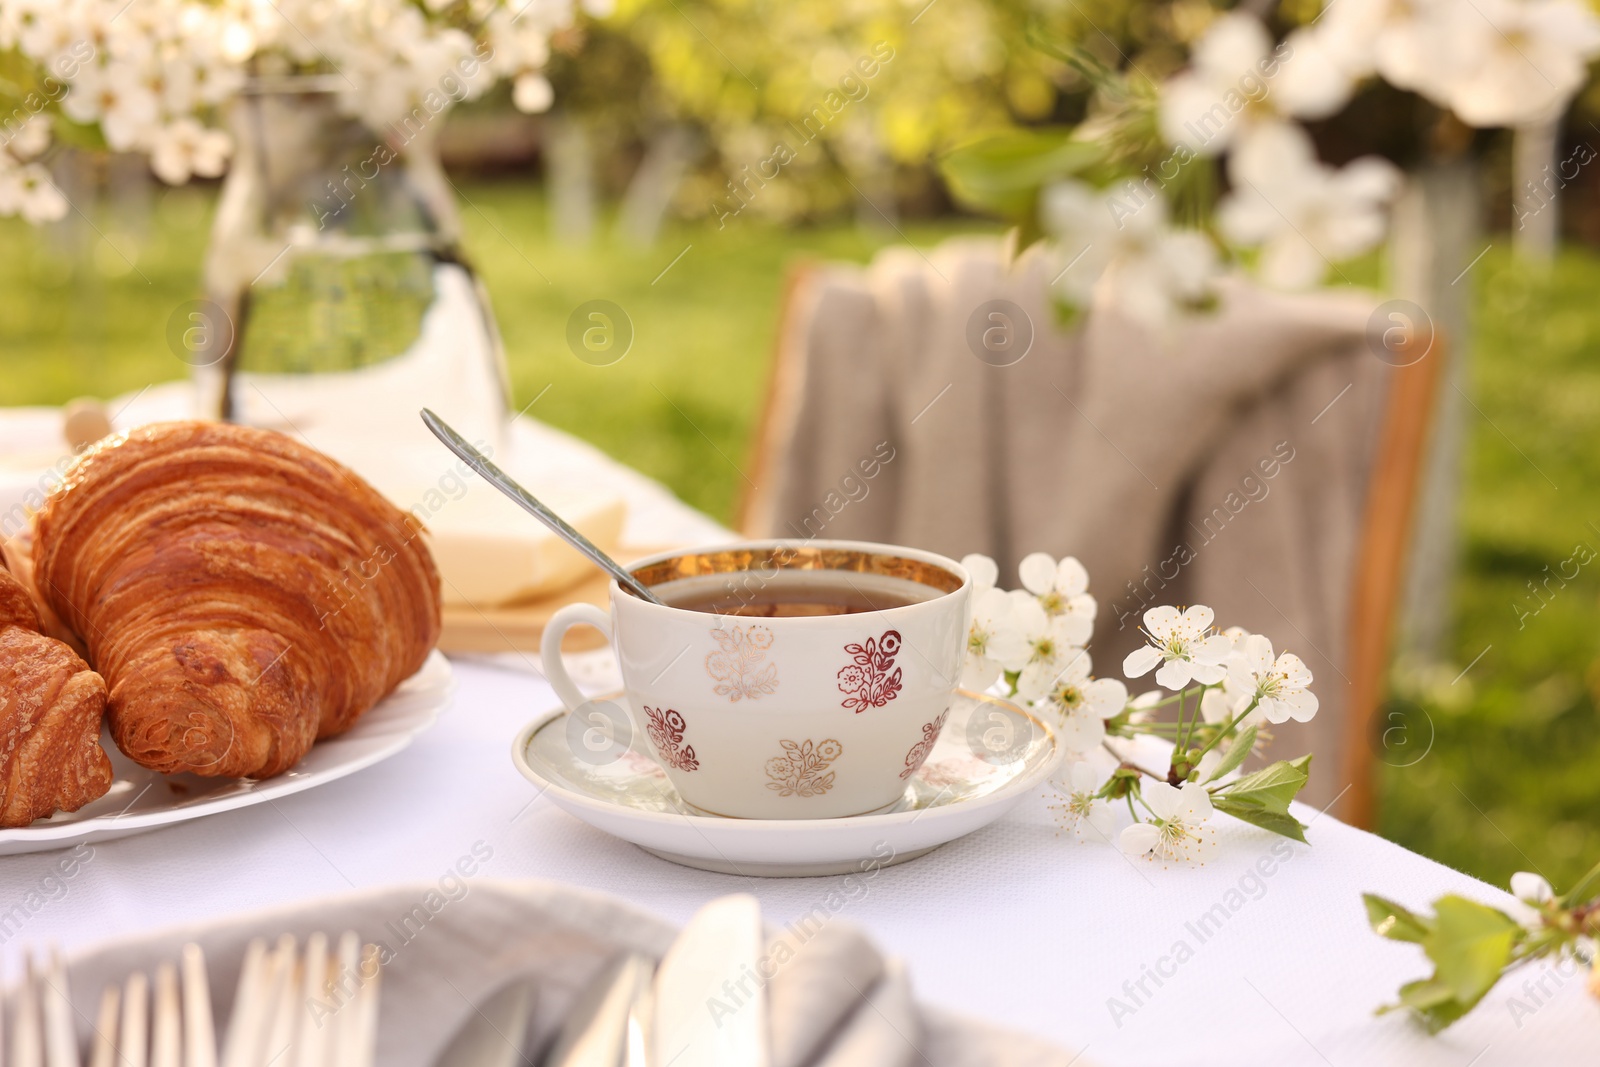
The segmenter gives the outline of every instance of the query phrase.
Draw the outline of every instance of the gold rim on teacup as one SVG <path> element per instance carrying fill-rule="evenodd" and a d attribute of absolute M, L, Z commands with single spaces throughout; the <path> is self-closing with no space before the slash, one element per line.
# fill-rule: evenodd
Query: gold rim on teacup
<path fill-rule="evenodd" d="M 688 579 L 715 575 L 820 572 L 872 575 L 909 581 L 947 595 L 961 589 L 966 579 L 942 564 L 896 552 L 886 552 L 873 547 L 830 547 L 774 542 L 752 547 L 734 547 L 705 551 L 681 553 L 632 565 L 628 570 L 646 586 L 654 587 Z"/>

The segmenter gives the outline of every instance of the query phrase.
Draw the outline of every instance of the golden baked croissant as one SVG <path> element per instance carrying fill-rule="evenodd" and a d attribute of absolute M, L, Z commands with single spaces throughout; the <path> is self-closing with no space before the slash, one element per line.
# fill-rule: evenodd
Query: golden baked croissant
<path fill-rule="evenodd" d="M 34 575 L 43 600 L 88 644 L 90 658 L 109 683 L 109 719 L 113 740 L 130 759 L 162 773 L 265 777 L 290 769 L 318 738 L 339 734 L 422 665 L 440 635 L 440 579 L 417 525 L 351 471 L 281 433 L 217 423 L 178 422 L 154 425 L 103 440 L 80 457 L 36 517 Z"/>
<path fill-rule="evenodd" d="M 114 780 L 109 759 L 99 742 L 106 697 L 105 682 L 67 645 L 37 633 L 38 620 L 25 587 L 0 566 L 0 827 L 20 827 L 60 810 L 73 811 L 106 794 Z"/>
<path fill-rule="evenodd" d="M 40 631 L 40 618 L 33 599 L 25 586 L 7 570 L 4 559 L 0 556 L 0 630 L 13 626 L 36 632 Z"/>

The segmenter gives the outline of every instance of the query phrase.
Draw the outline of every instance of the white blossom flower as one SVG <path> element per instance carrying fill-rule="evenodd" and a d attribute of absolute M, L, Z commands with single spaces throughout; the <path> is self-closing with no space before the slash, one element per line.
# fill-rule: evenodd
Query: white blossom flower
<path fill-rule="evenodd" d="M 1600 51 L 1600 22 L 1589 8 L 1572 0 L 1474 0 L 1458 4 L 1459 15 L 1474 37 L 1467 53 L 1473 60 L 1451 80 L 1444 94 L 1447 105 L 1466 123 L 1480 127 L 1515 125 L 1550 118 L 1557 114 L 1588 79 L 1587 61 Z"/>
<path fill-rule="evenodd" d="M 1216 18 L 1192 48 L 1189 67 L 1168 81 L 1161 89 L 1159 115 L 1162 134 L 1169 143 L 1185 146 L 1199 155 L 1216 155 L 1226 148 L 1240 126 L 1250 123 L 1253 112 L 1260 108 L 1267 91 L 1259 66 L 1272 50 L 1271 37 L 1259 19 L 1243 12 L 1231 12 Z"/>
<path fill-rule="evenodd" d="M 1315 28 L 1296 29 L 1286 37 L 1282 47 L 1287 54 L 1276 76 L 1269 81 L 1269 91 L 1278 111 L 1283 115 L 1306 120 L 1316 120 L 1330 117 L 1342 109 L 1352 96 L 1356 83 L 1364 72 L 1349 61 L 1344 53 Z"/>
<path fill-rule="evenodd" d="M 1073 644 L 1085 645 L 1091 636 L 1097 611 L 1096 601 L 1087 592 L 1089 578 L 1086 568 L 1073 556 L 1064 557 L 1058 563 L 1046 553 L 1036 552 L 1024 557 L 1019 565 L 1019 576 L 1025 589 L 1036 596 L 1041 606 L 1049 617 L 1066 617 L 1076 621 L 1069 638 Z"/>
<path fill-rule="evenodd" d="M 1142 617 L 1149 643 L 1129 654 L 1124 661 L 1123 670 L 1128 679 L 1139 677 L 1158 667 L 1155 681 L 1164 688 L 1173 691 L 1182 690 L 1193 681 L 1208 684 L 1220 683 L 1226 675 L 1224 661 L 1232 650 L 1230 641 L 1223 635 L 1209 633 L 1214 615 L 1208 606 L 1195 605 L 1181 612 L 1175 607 L 1164 605 L 1148 609 Z"/>
<path fill-rule="evenodd" d="M 1279 121 L 1279 117 L 1325 118 L 1347 103 L 1354 84 L 1337 54 L 1323 47 L 1320 40 L 1307 31 L 1297 31 L 1275 48 L 1265 25 L 1255 16 L 1235 10 L 1217 18 L 1193 46 L 1189 67 L 1169 80 L 1161 89 L 1159 111 L 1160 128 L 1166 140 L 1202 156 L 1218 155 L 1261 122 Z"/>
<path fill-rule="evenodd" d="M 231 149 L 231 141 L 228 135 L 220 130 L 208 129 L 193 119 L 186 118 L 175 121 L 156 135 L 151 153 L 151 167 L 159 178 L 171 185 L 184 184 L 193 175 L 215 177 L 221 174 Z"/>
<path fill-rule="evenodd" d="M 1115 813 L 1109 801 L 1096 796 L 1109 776 L 1100 773 L 1089 762 L 1079 761 L 1072 764 L 1063 780 L 1053 780 L 1051 784 L 1063 797 L 1063 803 L 1048 805 L 1056 811 L 1065 829 L 1076 834 L 1080 840 L 1086 836 L 1086 830 L 1098 839 L 1109 843 L 1115 820 Z"/>
<path fill-rule="evenodd" d="M 1073 659 L 1084 652 L 1073 636 L 1082 632 L 1082 620 L 1065 615 L 1049 616 L 1035 596 L 1024 590 L 1016 590 L 1007 594 L 1012 603 L 1012 617 L 1025 645 L 1025 655 L 1022 661 L 1018 681 L 1018 691 L 1024 700 L 1031 702 L 1042 698 L 1056 679 Z"/>
<path fill-rule="evenodd" d="M 1306 288 L 1321 281 L 1330 264 L 1349 259 L 1377 246 L 1386 232 L 1385 206 L 1398 190 L 1400 178 L 1396 167 L 1376 157 L 1363 157 L 1337 170 L 1317 161 L 1309 136 L 1297 125 L 1279 123 L 1260 126 L 1229 157 L 1229 172 L 1235 187 L 1219 208 L 1218 221 L 1223 233 L 1236 245 L 1261 246 L 1260 273 L 1269 284 L 1286 289 Z"/>
<path fill-rule="evenodd" d="M 138 68 L 128 63 L 114 63 L 101 68 L 88 68 L 62 99 L 62 108 L 73 120 L 87 123 L 98 122 L 107 144 L 115 151 L 130 151 L 141 147 L 159 123 L 159 101 L 144 81 Z"/>
<path fill-rule="evenodd" d="M 964 688 L 977 691 L 987 690 L 1000 676 L 1003 670 L 1018 669 L 1027 656 L 1028 650 L 1013 615 L 1012 601 L 1004 591 L 992 587 L 973 597 L 961 683 Z"/>
<path fill-rule="evenodd" d="M 1253 700 L 1266 721 L 1276 724 L 1292 719 L 1298 722 L 1308 722 L 1318 710 L 1318 699 L 1306 688 L 1312 683 L 1312 674 L 1298 656 L 1286 652 L 1274 658 L 1271 641 L 1262 635 L 1251 635 L 1245 640 L 1241 649 L 1229 660 L 1227 677 L 1230 693 L 1236 693 L 1233 714 L 1240 712 Z"/>
<path fill-rule="evenodd" d="M 1586 5 L 1572 0 L 1341 0 L 1328 6 L 1315 29 L 1319 42 L 1353 78 L 1376 72 L 1397 88 L 1418 92 L 1474 126 L 1516 125 L 1547 118 L 1565 104 L 1587 79 L 1586 61 L 1600 51 L 1600 21 Z"/>
<path fill-rule="evenodd" d="M 1200 858 L 1208 841 L 1204 825 L 1214 812 L 1208 791 L 1198 782 L 1185 782 L 1180 790 L 1163 781 L 1147 781 L 1142 784 L 1141 795 L 1152 816 L 1150 821 L 1137 822 L 1123 829 L 1118 842 L 1122 851 L 1129 856 L 1158 858 L 1172 860 L 1194 860 Z"/>
<path fill-rule="evenodd" d="M 31 160 L 41 155 L 49 145 L 51 133 L 51 119 L 46 115 L 36 114 L 29 117 L 15 127 L 6 141 L 1 146 L 17 160 L 24 162 Z"/>
<path fill-rule="evenodd" d="M 1105 721 L 1119 714 L 1127 705 L 1127 687 L 1117 679 L 1091 679 L 1092 662 L 1088 651 L 1079 651 L 1059 674 L 1043 695 L 1043 702 L 1060 716 L 1059 735 L 1066 748 L 1075 752 L 1088 752 L 1098 747 L 1106 736 Z"/>
<path fill-rule="evenodd" d="M 223 104 L 243 88 L 248 76 L 337 75 L 337 105 L 381 136 L 387 124 L 412 118 L 421 107 L 430 119 L 456 103 L 481 96 L 498 78 L 515 80 L 514 100 L 527 111 L 548 108 L 552 89 L 540 72 L 550 57 L 549 36 L 573 20 L 574 0 L 430 0 L 422 7 L 410 0 L 169 0 L 0 0 L 0 51 L 18 48 L 37 74 L 64 81 L 66 92 L 52 95 L 72 121 L 97 127 L 111 149 L 147 153 L 157 174 L 170 183 L 221 172 L 227 153 L 226 136 L 214 128 Z M 60 194 L 35 172 L 12 169 L 6 178 L 6 211 L 45 216 L 59 207 Z M 14 135 L 10 156 L 24 162 L 38 154 Z"/>
<path fill-rule="evenodd" d="M 1046 230 L 1056 238 L 1062 255 L 1069 260 L 1057 282 L 1070 303 L 1085 308 L 1100 288 L 1119 309 L 1145 325 L 1161 326 L 1178 312 L 1203 305 L 1212 293 L 1212 286 L 1220 271 L 1216 249 L 1201 232 L 1169 228 L 1167 201 L 1130 182 L 1122 188 L 1100 192 L 1081 182 L 1068 179 L 1044 190 L 1041 212 Z"/>
<path fill-rule="evenodd" d="M 48 172 L 41 164 L 31 163 L 21 166 L 0 162 L 0 216 L 19 213 L 29 222 L 37 223 L 58 220 L 67 214 L 69 204 L 65 197 L 53 183 Z"/>

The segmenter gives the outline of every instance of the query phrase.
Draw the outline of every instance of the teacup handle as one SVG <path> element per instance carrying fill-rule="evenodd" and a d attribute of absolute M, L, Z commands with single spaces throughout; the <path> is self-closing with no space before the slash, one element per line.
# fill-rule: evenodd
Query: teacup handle
<path fill-rule="evenodd" d="M 587 624 L 601 631 L 609 642 L 612 637 L 612 623 L 609 614 L 603 608 L 587 603 L 574 603 L 559 609 L 546 624 L 541 639 L 541 661 L 545 676 L 564 706 L 575 713 L 587 700 L 568 673 L 563 662 L 561 647 L 563 636 L 572 626 Z"/>

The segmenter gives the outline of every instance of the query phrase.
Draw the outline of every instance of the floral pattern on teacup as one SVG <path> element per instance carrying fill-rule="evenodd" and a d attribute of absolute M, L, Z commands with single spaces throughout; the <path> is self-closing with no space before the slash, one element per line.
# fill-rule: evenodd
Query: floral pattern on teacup
<path fill-rule="evenodd" d="M 841 705 L 859 714 L 870 707 L 881 707 L 893 700 L 901 689 L 902 670 L 894 666 L 894 660 L 903 645 L 899 631 L 889 629 L 878 639 L 868 638 L 862 643 L 851 643 L 844 646 L 844 650 L 853 660 L 837 673 L 839 691 L 849 694 Z"/>
<path fill-rule="evenodd" d="M 935 744 L 949 715 L 948 709 L 934 720 L 922 726 L 922 738 L 910 748 L 905 758 L 905 767 L 900 773 L 900 778 L 905 779 L 916 773 L 922 766 L 932 751 Z"/>
<path fill-rule="evenodd" d="M 721 650 L 707 654 L 706 663 L 707 672 L 715 682 L 714 692 L 736 703 L 742 698 L 756 699 L 760 696 L 775 693 L 778 684 L 776 663 L 761 664 L 773 642 L 772 632 L 765 626 L 753 625 L 747 628 L 735 626 L 730 630 L 719 628 L 710 632 Z"/>
<path fill-rule="evenodd" d="M 767 784 L 768 788 L 777 791 L 780 796 L 792 796 L 810 797 L 828 792 L 834 783 L 834 773 L 826 770 L 830 764 L 842 754 L 842 745 L 837 740 L 829 739 L 814 744 L 810 739 L 803 742 L 784 740 L 780 742 L 785 755 L 769 759 L 766 764 L 766 773 L 771 780 Z"/>
<path fill-rule="evenodd" d="M 671 709 L 660 710 L 646 706 L 647 731 L 663 763 L 680 771 L 691 772 L 699 769 L 699 763 L 692 744 L 681 747 L 686 729 L 686 721 L 680 713 Z"/>

